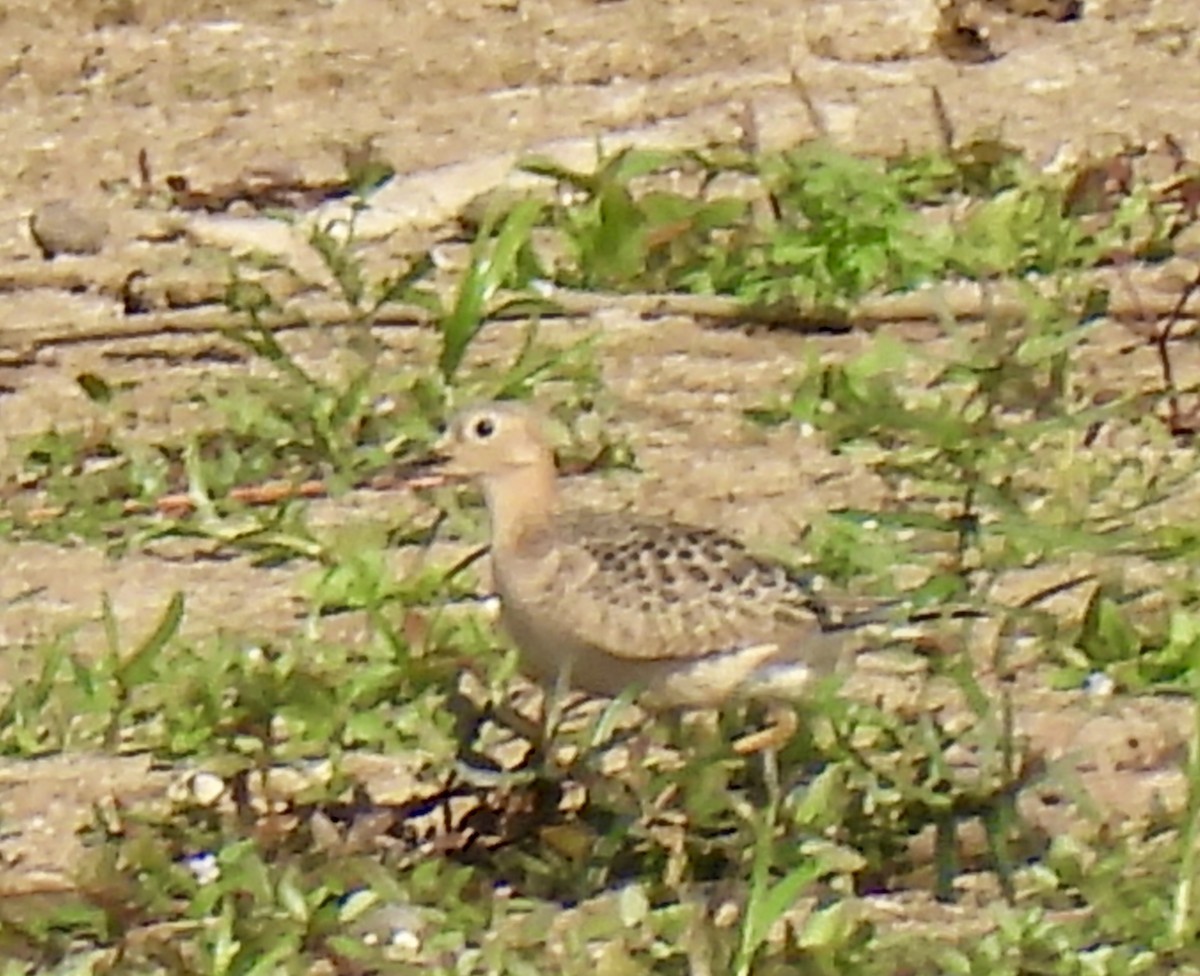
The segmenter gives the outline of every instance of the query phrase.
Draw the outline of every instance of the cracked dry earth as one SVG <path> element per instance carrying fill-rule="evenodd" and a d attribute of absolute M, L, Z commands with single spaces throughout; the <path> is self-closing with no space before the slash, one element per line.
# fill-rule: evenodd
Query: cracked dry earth
<path fill-rule="evenodd" d="M 990 57 L 957 56 L 947 43 L 940 6 L 918 0 L 598 2 L 594 0 L 451 0 L 423 5 L 360 0 L 320 4 L 265 0 L 71 0 L 54 7 L 16 0 L 0 10 L 0 126 L 0 382 L 6 435 L 90 424 L 97 418 L 73 378 L 86 371 L 137 384 L 131 421 L 150 433 L 188 422 L 185 392 L 201 380 L 247 370 L 211 332 L 226 279 L 220 255 L 267 247 L 292 266 L 291 287 L 319 296 L 328 283 L 301 240 L 236 207 L 229 213 L 169 212 L 147 200 L 139 185 L 139 152 L 155 182 L 176 173 L 194 187 L 221 186 L 266 170 L 312 184 L 341 176 L 345 154 L 369 143 L 402 174 L 375 197 L 363 224 L 380 267 L 409 248 L 454 237 L 453 218 L 470 199 L 506 181 L 518 152 L 535 149 L 584 166 L 602 135 L 608 150 L 624 144 L 687 146 L 736 141 L 775 149 L 819 134 L 866 153 L 938 145 L 948 120 L 958 141 L 1000 133 L 1042 161 L 1174 136 L 1194 159 L 1200 148 L 1200 16 L 1191 0 L 1086 0 L 1074 19 L 1056 20 L 1058 3 L 979 3 L 962 7 Z M 589 502 L 636 505 L 696 522 L 732 525 L 749 540 L 787 538 L 833 501 L 869 504 L 879 488 L 847 459 L 830 455 L 795 431 L 751 430 L 739 413 L 782 384 L 813 347 L 831 355 L 852 353 L 863 339 L 710 328 L 681 314 L 643 318 L 616 310 L 546 326 L 552 341 L 594 331 L 615 417 L 637 449 L 643 471 L 574 480 L 569 490 Z M 30 646 L 68 626 L 80 626 L 79 647 L 100 646 L 99 607 L 107 593 L 125 633 L 148 631 L 175 590 L 189 593 L 189 632 L 286 630 L 301 625 L 300 569 L 197 559 L 185 546 L 160 547 L 115 560 L 88 546 L 4 543 L 0 587 L 1 676 L 18 681 Z M 1179 757 L 1190 716 L 1185 704 L 1158 699 L 1096 701 L 1046 690 L 1032 667 L 1018 687 L 1022 731 L 1046 754 L 1071 766 L 1104 815 L 1120 821 L 1181 803 Z M 152 769 L 146 758 L 68 757 L 0 763 L 1 885 L 7 893 L 67 887 L 78 851 L 75 831 L 99 799 L 157 797 L 177 773 Z M 62 199 L 101 227 L 97 253 L 45 260 L 29 235 L 29 214 Z M 1135 373 L 1154 388 L 1154 362 L 1117 323 L 1095 328 L 1085 355 L 1097 383 Z M 400 517 L 415 502 L 397 491 L 314 503 L 320 521 Z M 289 332 L 286 342 L 309 365 L 337 363 L 343 338 L 336 329 Z M 398 364 L 432 348 L 430 336 L 399 323 L 380 332 L 386 355 Z M 471 352 L 482 361 L 511 351 L 517 329 L 498 325 Z M 1079 812 L 1049 801 L 1035 813 L 1051 831 Z M 919 339 L 919 322 L 879 325 Z M 132 275 L 143 291 L 134 307 L 126 299 Z M 929 93 L 936 87 L 946 110 L 940 120 Z"/>

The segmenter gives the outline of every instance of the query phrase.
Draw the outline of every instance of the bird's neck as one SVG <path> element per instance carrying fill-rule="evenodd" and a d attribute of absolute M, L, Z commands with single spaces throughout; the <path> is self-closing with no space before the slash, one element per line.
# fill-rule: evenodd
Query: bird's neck
<path fill-rule="evenodd" d="M 483 488 L 490 519 L 493 551 L 508 552 L 518 551 L 541 535 L 553 525 L 558 499 L 555 470 L 551 464 L 543 467 L 500 472 L 487 479 Z"/>

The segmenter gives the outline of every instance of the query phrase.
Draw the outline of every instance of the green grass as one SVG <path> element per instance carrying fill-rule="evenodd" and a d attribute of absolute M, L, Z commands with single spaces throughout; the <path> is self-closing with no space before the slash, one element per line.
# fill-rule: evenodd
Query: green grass
<path fill-rule="evenodd" d="M 34 663 L 0 700 L 0 751 L 19 759 L 65 752 L 150 755 L 185 784 L 157 802 L 96 810 L 73 894 L 0 900 L 0 973 L 420 973 L 1048 974 L 1200 973 L 1195 917 L 1195 842 L 1200 816 L 1200 731 L 1186 732 L 1187 809 L 1115 825 L 1082 804 L 1074 830 L 1048 837 L 1024 814 L 1021 799 L 1042 787 L 1080 796 L 1063 764 L 1032 753 L 1013 731 L 1021 700 L 1003 652 L 993 681 L 964 655 L 929 653 L 926 698 L 901 706 L 819 692 L 774 765 L 733 750 L 733 733 L 763 716 L 734 709 L 715 726 L 663 719 L 624 729 L 619 707 L 593 714 L 563 736 L 575 761 L 544 761 L 503 729 L 514 669 L 485 615 L 444 609 L 476 591 L 473 570 L 424 559 L 396 574 L 386 554 L 445 534 L 478 538 L 477 510 L 438 494 L 443 512 L 329 527 L 295 497 L 252 507 L 230 495 L 240 485 L 320 479 L 335 497 L 427 455 L 439 424 L 454 405 L 476 396 L 541 396 L 569 423 L 588 405 L 606 409 L 597 344 L 546 345 L 536 319 L 553 311 L 541 282 L 599 292 L 712 292 L 817 321 L 850 318 L 861 297 L 955 279 L 1011 283 L 1023 297 L 1020 314 L 993 315 L 981 328 L 944 320 L 934 347 L 883 330 L 841 358 L 812 354 L 789 389 L 764 392 L 745 424 L 803 430 L 878 480 L 888 501 L 877 510 L 832 511 L 810 526 L 794 562 L 852 590 L 893 593 L 898 565 L 915 570 L 905 594 L 917 604 L 984 606 L 1007 632 L 1037 639 L 1043 680 L 1074 689 L 1104 678 L 1121 701 L 1157 694 L 1196 698 L 1200 592 L 1192 575 L 1200 544 L 1189 516 L 1170 507 L 1194 475 L 1194 448 L 1163 425 L 1164 392 L 1132 388 L 1097 399 L 1081 362 L 1090 326 L 1107 299 L 1088 272 L 1115 262 L 1165 257 L 1190 216 L 1168 190 L 1138 182 L 1119 193 L 1083 194 L 1080 173 L 1041 174 L 1007 146 L 985 142 L 941 155 L 866 161 L 814 145 L 760 158 L 733 151 L 617 154 L 589 174 L 528 162 L 573 192 L 491 207 L 477 225 L 463 271 L 447 283 L 428 254 L 413 254 L 393 276 L 372 280 L 352 220 L 313 235 L 347 312 L 347 355 L 328 371 L 305 366 L 270 326 L 282 308 L 245 267 L 232 272 L 226 337 L 255 371 L 196 382 L 194 429 L 148 438 L 132 407 L 135 390 L 92 373 L 78 378 L 100 419 L 85 429 L 50 429 L 14 445 L 4 530 L 11 538 L 108 545 L 116 554 L 174 537 L 197 540 L 208 554 L 300 568 L 308 625 L 293 632 L 202 632 L 190 626 L 189 593 L 166 601 L 154 626 L 128 634 L 109 605 L 78 608 L 101 623 L 99 649 L 70 629 L 25 652 Z M 1007 573 L 1086 557 L 1099 582 L 1080 621 L 1056 618 L 1039 598 L 1003 608 L 988 587 Z M 390 368 L 372 323 L 394 301 L 425 309 L 435 338 L 424 355 Z M 526 311 L 532 320 L 511 362 L 475 357 L 480 335 L 497 317 Z M 1132 560 L 1160 569 L 1165 608 L 1149 607 L 1120 569 Z M 402 775 L 401 794 L 372 798 L 362 761 L 383 754 Z M 605 441 L 576 449 L 591 467 L 629 463 L 626 446 Z M 190 498 L 191 512 L 164 519 L 154 504 L 174 491 Z M 325 624 L 354 621 L 356 639 L 327 637 Z M 1118 431 L 1114 446 L 1093 446 L 1096 430 Z M 971 830 L 984 841 L 972 851 L 958 843 Z"/>

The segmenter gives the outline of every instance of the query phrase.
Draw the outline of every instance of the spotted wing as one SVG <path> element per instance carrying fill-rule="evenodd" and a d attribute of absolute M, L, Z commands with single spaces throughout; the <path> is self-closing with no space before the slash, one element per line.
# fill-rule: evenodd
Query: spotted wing
<path fill-rule="evenodd" d="M 770 642 L 806 654 L 804 645 L 820 651 L 837 643 L 834 635 L 848 624 L 813 592 L 807 581 L 777 563 L 751 555 L 740 543 L 716 531 L 667 522 L 634 521 L 624 516 L 589 515 L 565 526 L 550 569 L 554 580 L 544 580 L 541 592 L 556 605 L 544 608 L 566 628 L 613 657 L 637 660 L 697 658 Z"/>

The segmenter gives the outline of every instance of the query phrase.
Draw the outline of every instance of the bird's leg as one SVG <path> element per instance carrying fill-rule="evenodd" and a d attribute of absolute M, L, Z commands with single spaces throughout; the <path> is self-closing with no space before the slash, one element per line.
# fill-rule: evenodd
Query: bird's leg
<path fill-rule="evenodd" d="M 539 739 L 534 745 L 535 753 L 544 761 L 552 759 L 552 750 L 554 741 L 566 710 L 566 702 L 570 693 L 571 661 L 567 660 L 556 670 L 552 681 L 546 686 L 544 694 L 542 722 Z"/>
<path fill-rule="evenodd" d="M 454 767 L 463 781 L 475 787 L 492 788 L 503 785 L 512 786 L 529 781 L 529 773 L 525 768 L 527 760 L 515 767 L 507 767 L 493 755 L 481 750 L 478 744 L 480 733 L 487 722 L 494 722 L 516 735 L 533 741 L 539 728 L 507 705 L 488 702 L 481 709 L 465 695 L 456 692 L 446 702 L 456 721 L 456 738 L 460 746 Z"/>
<path fill-rule="evenodd" d="M 780 703 L 768 705 L 768 714 L 774 720 L 773 724 L 741 736 L 734 740 L 732 747 L 736 754 L 744 756 L 759 752 L 776 751 L 792 737 L 800 724 L 794 708 Z"/>
<path fill-rule="evenodd" d="M 785 703 L 776 701 L 766 703 L 762 727 L 739 736 L 732 741 L 731 746 L 733 753 L 745 759 L 757 753 L 760 757 L 763 794 L 762 801 L 769 823 L 773 823 L 780 813 L 784 793 L 781 785 L 780 752 L 792 738 L 799 726 L 799 719 L 795 708 Z"/>
<path fill-rule="evenodd" d="M 773 810 L 777 811 L 782 798 L 779 762 L 779 752 L 797 730 L 799 722 L 795 709 L 783 703 L 772 703 L 767 706 L 768 719 L 773 722 L 763 728 L 739 737 L 732 744 L 733 751 L 740 756 L 748 756 L 757 753 L 761 753 L 763 779 L 767 802 Z"/>
<path fill-rule="evenodd" d="M 595 707 L 599 703 L 596 697 L 572 691 L 569 680 L 569 670 L 560 671 L 554 684 L 545 690 L 543 725 L 540 738 L 544 749 L 538 750 L 543 762 L 553 760 L 556 766 L 576 772 L 593 757 L 627 741 L 640 738 L 637 730 L 622 727 L 622 721 L 636 698 L 635 690 L 630 688 L 608 701 L 597 711 Z M 555 744 L 569 725 L 572 741 L 555 748 Z M 576 710 L 583 710 L 583 724 L 570 721 Z"/>

